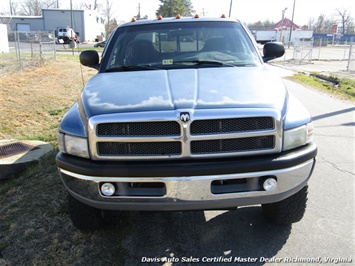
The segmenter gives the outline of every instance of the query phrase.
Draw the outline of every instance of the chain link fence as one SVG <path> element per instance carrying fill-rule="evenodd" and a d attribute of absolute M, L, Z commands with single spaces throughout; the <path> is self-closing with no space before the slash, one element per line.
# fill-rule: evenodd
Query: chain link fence
<path fill-rule="evenodd" d="M 283 59 L 284 61 L 292 59 L 291 62 L 298 65 L 305 64 L 311 64 L 313 60 L 320 61 L 335 61 L 344 62 L 344 70 L 352 72 L 355 71 L 355 53 L 354 36 L 341 45 L 335 45 L 329 44 L 329 40 L 320 38 L 314 38 L 310 40 L 297 40 L 293 43 L 293 47 L 287 51 Z"/>
<path fill-rule="evenodd" d="M 42 64 L 48 60 L 55 60 L 56 56 L 56 50 L 54 32 L 21 32 L 15 31 L 13 32 L 8 32 L 8 37 L 10 52 L 5 54 L 5 53 L 1 55 L 1 59 L 2 63 L 1 69 L 6 69 L 6 71 L 21 70 L 27 67 L 36 65 L 37 66 Z"/>
<path fill-rule="evenodd" d="M 316 60 L 347 60 L 349 55 L 349 49 L 351 41 L 352 40 L 349 40 L 340 45 L 336 44 L 337 45 L 332 45 L 332 44 L 328 39 L 318 38 L 314 38 L 313 43 L 313 59 Z"/>
<path fill-rule="evenodd" d="M 354 38 L 353 36 L 350 42 L 349 51 L 348 63 L 347 67 L 347 71 L 351 71 L 354 72 L 355 70 L 355 51 Z"/>
<path fill-rule="evenodd" d="M 307 63 L 311 62 L 312 58 L 313 42 L 311 41 L 301 40 L 297 40 L 294 42 L 293 59 L 294 61 L 299 64 L 306 62 Z"/>

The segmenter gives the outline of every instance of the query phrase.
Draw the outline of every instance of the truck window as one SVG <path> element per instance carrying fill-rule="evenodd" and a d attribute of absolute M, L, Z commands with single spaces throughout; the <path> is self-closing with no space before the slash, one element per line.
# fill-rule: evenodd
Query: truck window
<path fill-rule="evenodd" d="M 149 25 L 144 25 L 127 27 L 117 30 L 116 35 L 113 39 L 115 44 L 105 69 L 116 68 L 122 66 L 126 66 L 148 64 L 163 67 L 183 67 L 181 66 L 173 65 L 173 61 L 196 60 L 215 60 L 230 64 L 241 65 L 245 64 L 252 65 L 256 65 L 260 64 L 260 60 L 250 38 L 243 28 L 238 23 L 222 22 L 217 23 L 209 22 L 203 22 L 199 23 L 169 23 Z M 164 62 L 169 62 L 169 64 L 164 64 Z"/>

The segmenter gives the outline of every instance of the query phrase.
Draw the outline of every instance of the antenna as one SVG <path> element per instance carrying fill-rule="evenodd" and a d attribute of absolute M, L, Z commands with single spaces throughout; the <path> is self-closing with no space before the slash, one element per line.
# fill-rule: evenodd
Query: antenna
<path fill-rule="evenodd" d="M 81 75 L 83 86 L 85 86 L 85 84 L 83 72 L 82 64 L 79 62 L 80 66 Z"/>

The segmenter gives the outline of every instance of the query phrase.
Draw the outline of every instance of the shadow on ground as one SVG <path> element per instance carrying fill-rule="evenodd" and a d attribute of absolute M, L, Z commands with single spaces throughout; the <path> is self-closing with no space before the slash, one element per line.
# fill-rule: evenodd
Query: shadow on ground
<path fill-rule="evenodd" d="M 154 261 L 152 265 L 163 265 L 166 259 L 170 260 L 167 265 L 195 265 L 200 264 L 205 260 L 217 258 L 213 265 L 222 265 L 219 257 L 238 261 L 255 259 L 253 265 L 262 265 L 266 262 L 259 258 L 271 258 L 276 255 L 286 242 L 291 232 L 291 226 L 275 226 L 269 223 L 262 215 L 261 207 L 252 207 L 224 212 L 207 221 L 204 212 L 200 211 L 190 212 L 143 212 L 129 213 L 126 228 L 123 224 L 117 229 L 129 232 L 119 245 L 125 249 L 125 257 L 117 264 L 124 265 L 137 265 L 143 262 Z"/>

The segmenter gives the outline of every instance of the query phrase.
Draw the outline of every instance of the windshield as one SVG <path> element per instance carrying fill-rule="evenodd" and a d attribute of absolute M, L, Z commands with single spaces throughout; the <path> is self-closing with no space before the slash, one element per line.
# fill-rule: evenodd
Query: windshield
<path fill-rule="evenodd" d="M 261 63 L 256 50 L 244 29 L 239 23 L 231 22 L 206 22 L 200 21 L 198 22 L 190 22 L 151 24 L 118 28 L 112 41 L 112 47 L 109 53 L 104 56 L 109 57 L 105 64 L 105 71 L 121 71 L 141 69 L 162 69 L 190 67 L 227 66 L 255 66 Z"/>

